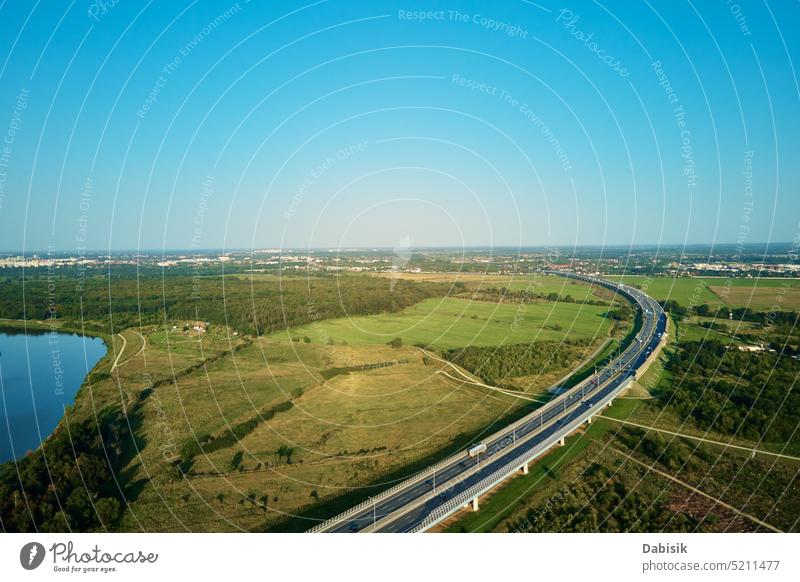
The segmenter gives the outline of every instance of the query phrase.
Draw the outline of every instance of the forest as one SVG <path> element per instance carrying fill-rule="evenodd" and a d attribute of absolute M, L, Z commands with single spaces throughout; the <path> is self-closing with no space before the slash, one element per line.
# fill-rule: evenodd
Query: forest
<path fill-rule="evenodd" d="M 800 437 L 797 433 L 797 420 L 800 416 L 800 391 L 793 389 L 800 372 L 800 361 L 777 353 L 763 352 L 756 354 L 730 349 L 723 343 L 708 340 L 703 342 L 684 342 L 670 357 L 667 364 L 673 381 L 659 385 L 656 395 L 663 405 L 673 409 L 684 419 L 690 419 L 700 427 L 731 435 L 737 435 L 750 440 L 774 443 L 799 442 Z"/>
<path fill-rule="evenodd" d="M 132 442 L 130 428 L 135 424 L 136 414 L 127 417 L 115 408 L 100 411 L 96 418 L 77 423 L 62 422 L 56 432 L 36 451 L 15 461 L 0 465 L 0 527 L 3 531 L 26 532 L 102 531 L 115 523 L 123 513 L 125 500 L 133 495 L 119 472 L 131 454 Z"/>
<path fill-rule="evenodd" d="M 230 326 L 243 333 L 259 335 L 328 318 L 398 311 L 425 299 L 463 290 L 463 285 L 452 286 L 443 283 L 415 282 L 398 279 L 391 288 L 386 279 L 361 275 L 346 275 L 308 278 L 304 277 L 283 277 L 253 278 L 234 276 L 195 277 L 177 276 L 166 279 L 159 276 L 114 276 L 89 277 L 79 285 L 71 278 L 25 280 L 10 278 L 0 288 L 0 318 L 35 320 L 53 318 L 97 323 L 101 329 L 113 322 L 114 329 L 182 320 L 200 320 Z"/>
<path fill-rule="evenodd" d="M 565 369 L 574 363 L 576 348 L 584 348 L 592 342 L 587 339 L 559 341 L 544 341 L 532 343 L 485 347 L 472 346 L 443 352 L 443 357 L 480 377 L 485 383 L 498 385 L 511 378 Z"/>
<path fill-rule="evenodd" d="M 592 305 L 605 306 L 610 305 L 610 300 L 605 300 L 586 297 L 582 298 L 576 299 L 570 294 L 566 294 L 562 295 L 555 292 L 537 292 L 530 289 L 514 290 L 506 288 L 489 287 L 485 289 L 481 289 L 472 295 L 478 295 L 498 302 L 501 301 L 508 303 L 528 303 L 535 300 L 556 301 L 567 303 L 578 303 L 588 305 Z M 585 288 L 581 288 L 579 292 L 585 291 Z"/>
<path fill-rule="evenodd" d="M 508 524 L 508 532 L 644 532 L 663 531 L 678 532 L 705 531 L 705 527 L 692 517 L 682 513 L 676 513 L 667 506 L 666 499 L 660 497 L 654 498 L 635 482 L 632 487 L 618 471 L 594 462 L 588 467 L 580 479 L 573 482 L 559 494 L 553 497 L 542 507 L 530 508 L 524 516 Z"/>

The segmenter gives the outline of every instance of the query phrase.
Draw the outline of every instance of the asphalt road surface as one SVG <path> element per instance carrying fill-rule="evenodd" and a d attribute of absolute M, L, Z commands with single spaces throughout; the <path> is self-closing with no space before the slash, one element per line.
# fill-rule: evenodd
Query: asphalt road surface
<path fill-rule="evenodd" d="M 640 309 L 642 325 L 634 341 L 606 367 L 525 417 L 480 442 L 487 445 L 486 452 L 471 458 L 463 451 L 430 468 L 424 470 L 390 490 L 316 527 L 312 531 L 337 532 L 406 532 L 419 529 L 430 516 L 450 500 L 488 477 L 516 458 L 529 454 L 535 455 L 534 448 L 556 443 L 564 435 L 565 427 L 579 419 L 584 419 L 599 411 L 602 400 L 620 390 L 621 386 L 635 376 L 636 371 L 657 348 L 666 329 L 666 317 L 658 303 L 637 289 L 601 279 L 569 273 L 552 271 L 548 273 L 577 279 L 601 285 L 624 295 Z"/>

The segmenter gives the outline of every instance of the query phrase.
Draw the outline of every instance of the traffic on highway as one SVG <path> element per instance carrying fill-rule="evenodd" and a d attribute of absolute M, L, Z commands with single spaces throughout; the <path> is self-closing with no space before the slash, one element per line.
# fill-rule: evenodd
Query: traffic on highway
<path fill-rule="evenodd" d="M 386 491 L 315 527 L 310 532 L 403 532 L 424 531 L 471 502 L 477 510 L 478 497 L 552 447 L 605 406 L 635 378 L 638 370 L 656 352 L 666 333 L 667 319 L 659 304 L 640 290 L 600 278 L 559 271 L 549 271 L 545 274 L 563 276 L 602 286 L 627 298 L 640 311 L 641 327 L 636 336 L 624 350 L 606 366 L 578 384 L 555 397 L 545 405 L 480 442 L 419 473 Z"/>

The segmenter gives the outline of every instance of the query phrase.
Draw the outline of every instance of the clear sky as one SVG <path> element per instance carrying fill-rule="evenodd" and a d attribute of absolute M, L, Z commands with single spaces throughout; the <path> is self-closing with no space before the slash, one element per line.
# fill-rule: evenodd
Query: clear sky
<path fill-rule="evenodd" d="M 800 11 L 797 2 L 593 2 L 463 1 L 175 2 L 6 0 L 0 4 L 0 250 L 149 249 L 392 246 L 407 240 L 412 246 L 621 244 L 792 241 L 800 228 L 800 95 L 797 75 Z"/>

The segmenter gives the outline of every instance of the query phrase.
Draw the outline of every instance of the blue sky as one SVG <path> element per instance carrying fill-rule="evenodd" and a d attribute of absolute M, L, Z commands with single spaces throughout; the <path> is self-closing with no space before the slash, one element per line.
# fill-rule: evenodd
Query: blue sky
<path fill-rule="evenodd" d="M 628 244 L 792 241 L 800 228 L 798 149 L 800 99 L 795 63 L 800 62 L 797 36 L 789 24 L 800 19 L 797 3 L 673 2 L 353 2 L 333 0 L 316 2 L 28 2 L 9 0 L 0 4 L 0 140 L 0 250 L 27 250 L 393 246 L 407 237 L 413 246 Z"/>

